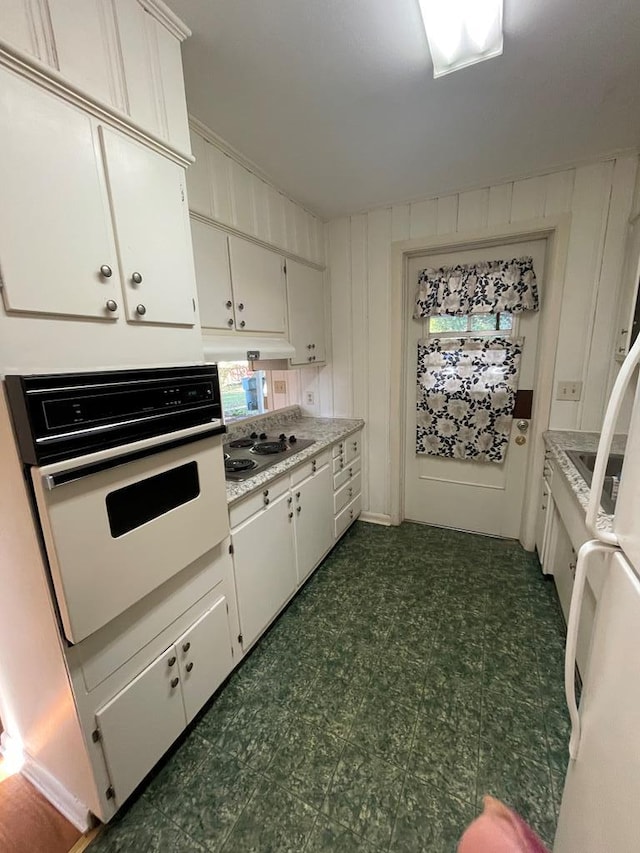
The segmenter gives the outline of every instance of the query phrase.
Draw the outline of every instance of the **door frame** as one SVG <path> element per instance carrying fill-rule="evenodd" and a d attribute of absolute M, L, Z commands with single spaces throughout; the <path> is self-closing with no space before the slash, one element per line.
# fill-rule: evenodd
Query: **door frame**
<path fill-rule="evenodd" d="M 406 321 L 405 311 L 408 261 L 415 256 L 477 249 L 546 238 L 544 294 L 541 304 L 535 371 L 535 393 L 529 437 L 532 443 L 527 464 L 525 493 L 519 539 L 526 550 L 533 550 L 538 499 L 537 484 L 542 482 L 544 454 L 543 432 L 548 429 L 552 402 L 556 353 L 570 231 L 571 214 L 497 226 L 472 232 L 394 242 L 392 248 L 390 411 L 390 521 L 396 526 L 404 519 L 404 462 L 406 422 L 404 400 L 406 377 L 405 373 Z"/>

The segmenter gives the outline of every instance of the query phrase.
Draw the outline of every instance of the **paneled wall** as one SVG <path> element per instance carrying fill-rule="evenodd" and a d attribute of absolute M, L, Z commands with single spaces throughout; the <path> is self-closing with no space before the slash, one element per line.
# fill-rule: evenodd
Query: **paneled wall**
<path fill-rule="evenodd" d="M 401 204 L 331 221 L 328 225 L 328 266 L 330 270 L 333 354 L 330 399 L 323 412 L 338 417 L 361 416 L 367 420 L 366 492 L 363 496 L 363 508 L 372 515 L 387 516 L 390 504 L 389 461 L 389 421 L 390 363 L 393 344 L 390 333 L 391 247 L 394 241 L 457 233 L 461 235 L 490 227 L 567 213 L 572 217 L 554 382 L 580 379 L 584 384 L 580 402 L 554 401 L 551 418 L 552 428 L 599 429 L 609 386 L 616 331 L 616 315 L 627 224 L 632 205 L 638 157 L 628 156 L 558 172 L 410 204 Z"/>
<path fill-rule="evenodd" d="M 289 198 L 245 165 L 214 143 L 215 138 L 202 124 L 196 129 L 193 124 L 190 128 L 192 151 L 196 159 L 187 174 L 188 193 L 190 210 L 222 225 L 233 228 L 298 258 L 320 265 L 324 265 L 324 242 L 322 221 Z"/>

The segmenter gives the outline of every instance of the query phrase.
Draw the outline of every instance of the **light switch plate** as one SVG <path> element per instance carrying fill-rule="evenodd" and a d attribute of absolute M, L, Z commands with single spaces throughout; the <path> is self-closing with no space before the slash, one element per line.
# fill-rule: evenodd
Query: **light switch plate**
<path fill-rule="evenodd" d="M 275 394 L 286 394 L 287 392 L 286 380 L 274 380 L 273 385 L 273 389 Z"/>
<path fill-rule="evenodd" d="M 581 400 L 582 385 L 581 381 L 562 380 L 558 382 L 557 388 L 556 399 L 564 401 L 571 401 L 575 402 Z"/>

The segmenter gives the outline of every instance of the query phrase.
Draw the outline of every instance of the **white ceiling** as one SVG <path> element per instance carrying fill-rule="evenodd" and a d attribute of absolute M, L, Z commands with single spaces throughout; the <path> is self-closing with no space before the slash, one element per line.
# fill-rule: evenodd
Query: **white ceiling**
<path fill-rule="evenodd" d="M 640 0 L 505 0 L 505 55 L 434 81 L 430 58 L 416 0 L 168 0 L 171 6 L 194 32 L 183 46 L 189 111 L 254 162 L 282 189 L 311 209 L 327 217 L 387 203 L 432 196 L 493 183 L 592 158 L 640 144 Z"/>

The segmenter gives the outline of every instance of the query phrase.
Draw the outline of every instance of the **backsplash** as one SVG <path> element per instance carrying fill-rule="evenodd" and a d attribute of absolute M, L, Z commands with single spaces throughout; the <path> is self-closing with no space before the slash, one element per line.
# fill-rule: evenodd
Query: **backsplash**
<path fill-rule="evenodd" d="M 298 420 L 302 417 L 301 408 L 296 405 L 253 417 L 244 419 L 227 425 L 227 434 L 226 441 L 230 441 L 249 436 L 253 431 L 262 432 L 268 432 L 276 427 L 289 422 Z"/>

